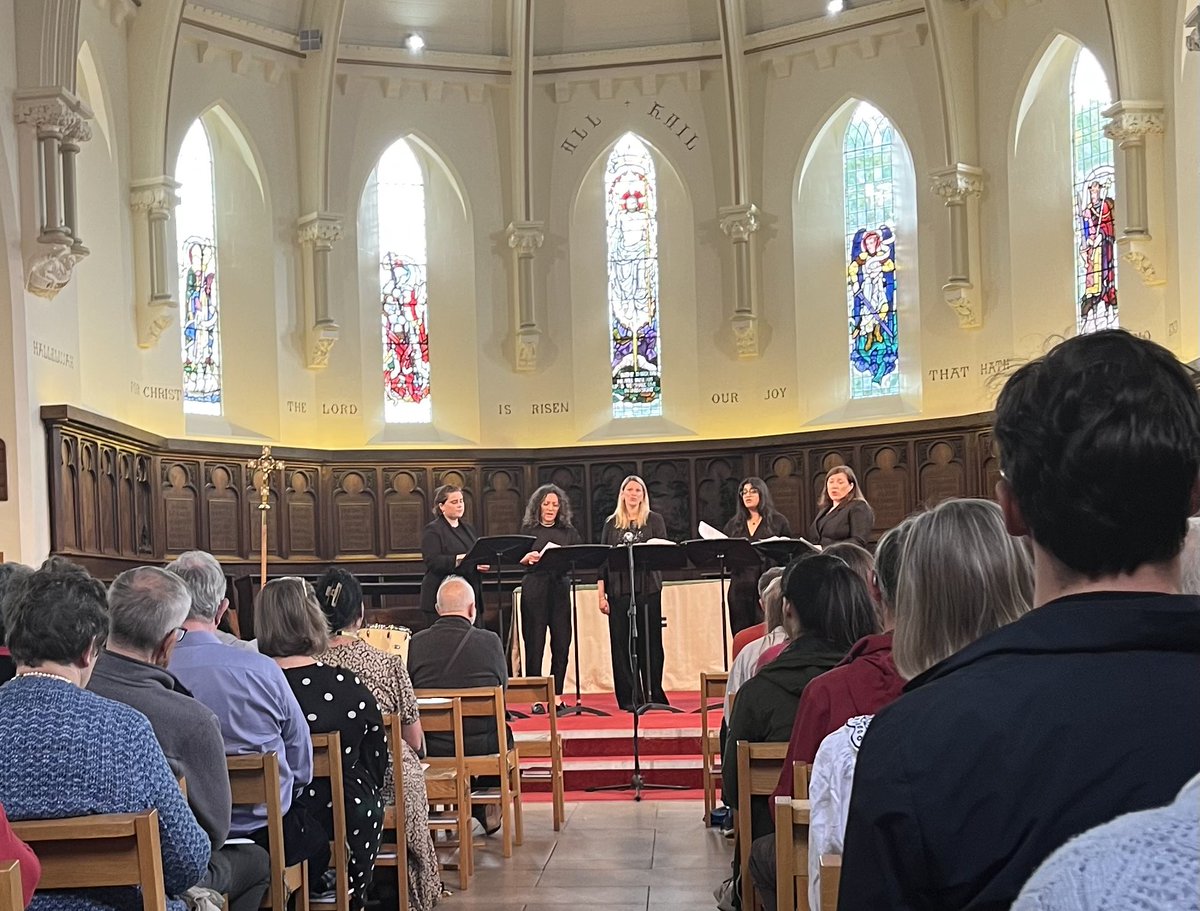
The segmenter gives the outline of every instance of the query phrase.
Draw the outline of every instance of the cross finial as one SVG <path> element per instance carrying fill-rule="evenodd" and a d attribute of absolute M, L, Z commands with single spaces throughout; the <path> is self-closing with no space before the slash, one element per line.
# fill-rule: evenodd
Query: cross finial
<path fill-rule="evenodd" d="M 271 473 L 275 471 L 283 471 L 284 463 L 272 456 L 270 445 L 264 444 L 259 458 L 247 461 L 247 466 L 252 472 L 261 473 L 261 479 L 258 489 L 260 500 L 258 507 L 261 510 L 269 510 L 270 480 Z"/>

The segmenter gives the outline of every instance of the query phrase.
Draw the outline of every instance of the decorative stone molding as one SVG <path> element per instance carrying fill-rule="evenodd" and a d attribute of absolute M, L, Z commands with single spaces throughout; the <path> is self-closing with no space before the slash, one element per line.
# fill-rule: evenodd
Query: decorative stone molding
<path fill-rule="evenodd" d="M 1143 100 L 1119 100 L 1102 113 L 1108 120 L 1104 130 L 1106 136 L 1116 142 L 1121 154 L 1118 172 L 1122 200 L 1117 212 L 1123 220 L 1119 240 L 1147 242 L 1152 239 L 1150 219 L 1150 193 L 1157 195 L 1161 192 L 1161 181 L 1152 186 L 1147 171 L 1147 136 L 1161 136 L 1165 131 L 1162 102 Z"/>
<path fill-rule="evenodd" d="M 134 216 L 135 244 L 135 278 L 137 285 L 137 318 L 139 347 L 148 348 L 156 344 L 166 329 L 172 325 L 178 315 L 177 282 L 175 252 L 170 246 L 170 223 L 179 200 L 176 192 L 180 185 L 168 176 L 132 182 L 130 189 L 129 203 Z"/>
<path fill-rule="evenodd" d="M 758 230 L 760 213 L 755 204 L 750 203 L 742 205 L 722 207 L 717 211 L 721 218 L 720 225 L 723 232 L 735 243 L 747 243 L 751 235 Z"/>
<path fill-rule="evenodd" d="M 309 369 L 324 369 L 328 364 L 330 354 L 340 334 L 339 326 L 330 313 L 329 288 L 329 258 L 333 245 L 343 237 L 344 229 L 342 216 L 326 212 L 313 212 L 299 218 L 297 226 L 297 240 L 301 247 L 305 316 L 306 320 L 311 319 L 310 327 L 307 331 L 305 347 L 306 363 Z"/>
<path fill-rule="evenodd" d="M 930 189 L 948 205 L 963 203 L 968 198 L 977 198 L 982 195 L 984 188 L 984 173 L 981 168 L 960 164 L 947 168 L 934 171 L 930 173 Z"/>
<path fill-rule="evenodd" d="M 341 240 L 344 234 L 343 220 L 341 216 L 327 213 L 312 213 L 299 219 L 297 237 L 299 243 L 331 246 Z"/>
<path fill-rule="evenodd" d="M 520 221 L 511 223 L 506 230 L 507 242 L 514 255 L 512 293 L 516 311 L 517 325 L 514 355 L 515 368 L 519 372 L 531 372 L 537 369 L 539 344 L 541 339 L 541 331 L 538 325 L 533 286 L 533 260 L 535 252 L 542 246 L 545 236 L 543 221 Z"/>
<path fill-rule="evenodd" d="M 536 250 L 542 246 L 545 237 L 544 222 L 513 222 L 506 230 L 507 241 L 510 248 L 516 251 L 518 256 L 533 256 Z"/>
<path fill-rule="evenodd" d="M 1160 135 L 1165 133 L 1164 107 L 1160 102 L 1138 101 L 1120 101 L 1103 111 L 1103 115 L 1109 119 L 1103 132 L 1107 138 L 1119 142 L 1141 139 L 1150 134 Z"/>
<path fill-rule="evenodd" d="M 30 258 L 26 263 L 25 284 L 26 290 L 35 295 L 47 299 L 52 299 L 69 283 L 75 267 L 83 257 L 73 252 L 72 246 L 60 244 L 51 244 L 46 247 L 45 251 Z"/>
<path fill-rule="evenodd" d="M 330 354 L 339 337 L 340 331 L 338 325 L 330 318 L 322 323 L 315 324 L 307 331 L 306 346 L 306 362 L 309 369 L 324 369 L 328 364 Z"/>
<path fill-rule="evenodd" d="M 1149 287 L 1156 287 L 1166 284 L 1166 278 L 1160 274 L 1152 256 L 1152 243 L 1148 241 L 1142 241 L 1134 239 L 1123 238 L 1117 241 L 1123 258 L 1134 270 L 1143 284 Z"/>
<path fill-rule="evenodd" d="M 968 284 L 961 284 L 949 283 L 942 288 L 945 302 L 954 312 L 958 319 L 960 329 L 974 329 L 982 326 L 982 317 L 980 305 L 968 293 L 974 289 Z"/>
<path fill-rule="evenodd" d="M 151 181 L 139 182 L 132 185 L 130 195 L 130 205 L 132 210 L 136 212 L 148 212 L 155 210 L 170 212 L 180 202 L 174 191 L 180 186 L 174 180 L 163 179 Z"/>
<path fill-rule="evenodd" d="M 758 320 L 754 314 L 739 314 L 730 319 L 737 353 L 740 358 L 755 358 L 759 355 Z"/>
<path fill-rule="evenodd" d="M 730 321 L 736 353 L 741 358 L 751 358 L 759 356 L 759 341 L 754 258 L 751 239 L 759 227 L 760 212 L 754 203 L 740 204 L 718 208 L 721 229 L 733 244 L 734 292 Z"/>
<path fill-rule="evenodd" d="M 531 372 L 537 369 L 538 355 L 538 349 L 541 337 L 541 330 L 535 329 L 523 329 L 518 332 L 516 343 L 516 369 L 520 372 Z"/>

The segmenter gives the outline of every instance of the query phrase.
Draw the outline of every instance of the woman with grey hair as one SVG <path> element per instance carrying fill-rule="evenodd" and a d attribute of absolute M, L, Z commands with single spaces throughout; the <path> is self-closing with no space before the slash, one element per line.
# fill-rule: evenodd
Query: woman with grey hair
<path fill-rule="evenodd" d="M 572 636 L 569 591 L 569 580 L 564 572 L 553 574 L 536 569 L 546 546 L 568 546 L 583 543 L 580 534 L 573 526 L 570 500 L 561 488 L 552 483 L 539 486 L 529 499 L 520 533 L 535 537 L 532 549 L 519 561 L 527 568 L 522 583 L 521 614 L 524 648 L 524 672 L 526 676 L 540 676 L 547 632 L 551 635 L 551 668 L 557 696 L 562 696 Z"/>
<path fill-rule="evenodd" d="M 0 563 L 0 685 L 15 677 L 16 667 L 5 641 L 4 602 L 6 590 L 15 582 L 32 572 L 30 568 L 18 563 Z"/>

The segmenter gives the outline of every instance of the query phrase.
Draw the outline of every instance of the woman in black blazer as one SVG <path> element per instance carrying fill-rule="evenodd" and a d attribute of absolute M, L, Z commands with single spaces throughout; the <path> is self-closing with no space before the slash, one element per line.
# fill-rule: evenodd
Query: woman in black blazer
<path fill-rule="evenodd" d="M 739 486 L 739 503 L 736 513 L 725 525 L 723 532 L 728 538 L 745 538 L 752 542 L 772 537 L 791 537 L 791 532 L 788 520 L 774 508 L 770 492 L 763 480 L 757 477 L 747 477 Z M 737 569 L 731 575 L 727 597 L 731 635 L 735 635 L 743 629 L 761 622 L 758 594 L 758 580 L 764 570 L 776 564 L 767 559 L 761 565 Z"/>
<path fill-rule="evenodd" d="M 849 541 L 865 547 L 874 524 L 874 512 L 864 497 L 852 468 L 842 465 L 833 468 L 827 473 L 824 491 L 819 501 L 820 510 L 810 529 L 810 539 L 812 543 L 823 546 L 845 541 Z"/>
<path fill-rule="evenodd" d="M 460 565 L 462 559 L 471 549 L 478 537 L 473 527 L 461 519 L 466 509 L 462 489 L 455 485 L 442 485 L 434 491 L 434 511 L 437 517 L 425 527 L 422 539 L 422 554 L 425 570 L 421 585 L 421 607 L 432 624 L 436 619 L 436 597 L 438 588 L 444 579 L 451 574 L 460 575 L 469 581 L 475 591 L 476 607 L 475 625 L 482 628 L 484 612 L 480 572 L 487 572 L 488 566 L 469 567 Z"/>

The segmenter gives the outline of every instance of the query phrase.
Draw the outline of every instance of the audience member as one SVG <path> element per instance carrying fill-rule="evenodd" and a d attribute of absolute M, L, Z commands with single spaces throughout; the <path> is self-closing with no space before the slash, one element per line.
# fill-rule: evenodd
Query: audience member
<path fill-rule="evenodd" d="M 365 615 L 361 586 L 352 574 L 338 567 L 326 572 L 316 584 L 316 593 L 332 637 L 326 651 L 317 657 L 325 664 L 345 668 L 356 674 L 370 691 L 385 715 L 399 715 L 401 723 L 404 800 L 410 906 L 417 911 L 426 911 L 435 905 L 442 893 L 437 859 L 428 822 L 428 801 L 423 772 L 418 753 L 424 749 L 418 706 L 409 675 L 402 658 L 373 647 L 358 637 Z M 389 763 L 383 791 L 385 803 L 391 805 L 395 798 L 394 771 Z"/>
<path fill-rule="evenodd" d="M 166 893 L 176 897 L 199 882 L 205 874 L 210 856 L 210 841 L 188 806 L 148 721 L 138 711 L 85 690 L 108 631 L 108 614 L 103 586 L 78 567 L 34 571 L 11 588 L 6 597 L 8 643 L 17 666 L 17 676 L 0 688 L 0 801 L 13 821 L 156 810 Z M 99 891 L 81 890 L 34 896 L 31 908 L 80 909 L 141 906 L 135 888 Z M 169 899 L 171 911 L 184 911 L 183 901 Z"/>
<path fill-rule="evenodd" d="M 1188 518 L 1188 529 L 1181 555 L 1181 577 L 1180 588 L 1182 593 L 1192 595 L 1200 595 L 1200 516 Z"/>
<path fill-rule="evenodd" d="M 29 906 L 40 878 L 41 870 L 40 862 L 32 848 L 16 836 L 8 820 L 2 805 L 0 805 L 0 862 L 19 861 L 22 889 L 22 900 L 25 907 Z"/>
<path fill-rule="evenodd" d="M 759 656 L 767 649 L 777 644 L 787 644 L 788 637 L 782 623 L 783 607 L 782 579 L 784 567 L 772 567 L 764 572 L 758 582 L 760 600 L 764 617 L 764 625 L 770 626 L 767 634 L 747 644 L 733 660 L 729 670 L 724 703 L 723 717 L 727 724 L 731 712 L 730 707 L 734 697 L 740 688 L 755 672 Z"/>
<path fill-rule="evenodd" d="M 5 594 L 8 588 L 33 571 L 24 565 L 15 563 L 0 563 L 0 685 L 15 676 L 16 666 L 6 644 L 6 628 L 4 618 L 4 606 Z"/>
<path fill-rule="evenodd" d="M 786 742 L 791 732 L 801 694 L 809 681 L 837 665 L 855 642 L 876 629 L 875 612 L 863 582 L 842 559 L 818 554 L 788 565 L 784 578 L 783 624 L 791 641 L 779 657 L 743 685 L 734 702 L 722 764 L 724 802 L 737 809 L 737 741 Z M 752 807 L 753 837 L 758 837 L 774 830 L 766 798 L 756 798 Z M 750 833 L 741 832 L 738 837 L 748 837 Z"/>
<path fill-rule="evenodd" d="M 340 732 L 345 814 L 349 848 L 348 867 L 352 909 L 363 909 L 371 882 L 375 859 L 381 846 L 384 805 L 382 790 L 388 762 L 388 751 L 382 716 L 374 697 L 354 672 L 318 662 L 316 656 L 326 651 L 329 642 L 326 624 L 311 584 L 297 577 L 285 577 L 269 581 L 255 599 L 255 618 L 260 652 L 279 664 L 314 734 Z M 334 838 L 331 781 L 327 778 L 313 780 L 295 800 L 324 824 L 327 839 Z"/>
<path fill-rule="evenodd" d="M 202 885 L 230 896 L 230 911 L 256 911 L 270 883 L 269 855 L 258 845 L 226 845 L 230 827 L 231 794 L 220 724 L 213 712 L 191 696 L 184 686 L 166 669 L 178 641 L 186 632 L 182 626 L 191 606 L 191 596 L 182 579 L 164 570 L 147 566 L 125 571 L 115 579 L 108 591 L 109 625 L 107 644 L 97 661 L 87 689 L 109 699 L 126 704 L 146 716 L 174 774 L 186 780 L 188 804 L 209 837 L 213 852 Z"/>
<path fill-rule="evenodd" d="M 1009 532 L 1031 538 L 1035 571 L 1034 609 L 914 678 L 900 699 L 877 715 L 860 744 L 847 825 L 840 898 L 842 911 L 888 908 L 1008 908 L 1037 866 L 1070 838 L 1116 815 L 1166 804 L 1200 768 L 1200 726 L 1179 721 L 1200 716 L 1200 597 L 1180 595 L 1179 555 L 1190 515 L 1200 506 L 1200 401 L 1185 371 L 1168 350 L 1119 330 L 1073 338 L 1015 372 L 998 398 L 994 431 L 1003 472 L 996 490 Z M 894 638 L 897 667 L 906 675 L 920 668 L 904 659 L 909 635 L 901 621 Z M 942 574 L 942 562 L 909 566 L 906 555 L 897 606 L 903 611 L 906 573 Z M 979 634 L 969 623 L 940 629 L 947 644 L 954 629 Z"/>
<path fill-rule="evenodd" d="M 221 643 L 250 651 L 257 651 L 256 641 L 246 640 L 218 628 L 231 606 L 226 596 L 227 584 L 224 571 L 215 557 L 205 551 L 186 551 L 165 568 L 180 577 L 188 587 L 192 598 L 192 606 L 188 619 L 198 623 Z"/>
<path fill-rule="evenodd" d="M 1013 911 L 1100 911 L 1104 909 L 1152 909 L 1156 911 L 1194 911 L 1200 907 L 1200 774 L 1186 784 L 1174 802 L 1162 808 L 1129 813 L 1075 838 L 1054 853 L 1033 875 L 1012 907 Z"/>
<path fill-rule="evenodd" d="M 276 752 L 279 769 L 286 858 L 289 865 L 308 859 L 313 869 L 324 869 L 328 863 L 329 847 L 321 826 L 304 807 L 293 807 L 293 798 L 312 778 L 312 748 L 308 725 L 281 669 L 271 659 L 257 652 L 225 645 L 217 635 L 216 625 L 221 602 L 208 598 L 198 603 L 195 598 L 205 576 L 210 593 L 216 589 L 216 574 L 198 552 L 191 552 L 186 562 L 182 557 L 168 568 L 187 583 L 189 573 L 197 584 L 189 586 L 194 599 L 187 619 L 182 624 L 187 632 L 170 656 L 169 669 L 196 698 L 214 712 L 219 721 L 226 755 Z M 229 829 L 233 837 L 248 837 L 266 848 L 265 806 L 250 807 L 234 806 Z"/>

